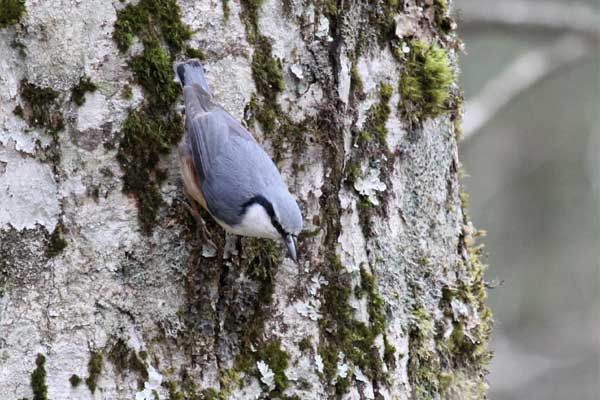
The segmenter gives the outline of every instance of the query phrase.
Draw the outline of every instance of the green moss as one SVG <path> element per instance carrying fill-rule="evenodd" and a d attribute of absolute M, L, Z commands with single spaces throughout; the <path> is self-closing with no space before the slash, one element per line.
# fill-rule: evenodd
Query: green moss
<path fill-rule="evenodd" d="M 435 25 L 442 34 L 448 34 L 454 29 L 456 25 L 453 19 L 449 16 L 448 7 L 446 0 L 435 0 L 433 5 L 434 9 L 434 17 Z"/>
<path fill-rule="evenodd" d="M 166 175 L 157 167 L 160 156 L 169 152 L 170 148 L 178 143 L 183 133 L 183 129 L 180 115 L 173 109 L 180 92 L 179 86 L 173 81 L 172 63 L 176 54 L 185 48 L 184 44 L 191 36 L 190 30 L 181 22 L 179 8 L 174 0 L 142 0 L 136 5 L 130 5 L 118 11 L 113 37 L 122 51 L 127 50 L 135 36 L 139 37 L 144 47 L 143 51 L 129 60 L 129 65 L 134 74 L 137 83 L 143 88 L 145 101 L 141 108 L 131 111 L 124 123 L 117 157 L 124 171 L 124 191 L 137 199 L 139 211 L 138 216 L 143 231 L 149 235 L 154 225 L 163 200 L 158 187 Z M 168 51 L 161 46 L 161 42 L 167 43 Z M 124 90 L 124 96 L 129 97 L 130 91 Z"/>
<path fill-rule="evenodd" d="M 241 371 L 254 376 L 260 380 L 261 375 L 256 365 L 258 361 L 262 361 L 266 363 L 273 372 L 274 376 L 274 381 L 275 387 L 269 394 L 273 396 L 281 395 L 284 390 L 289 386 L 289 382 L 285 373 L 289 360 L 289 355 L 281 349 L 281 343 L 277 340 L 270 340 L 258 345 L 255 352 L 249 351 L 241 352 L 236 359 L 234 370 Z"/>
<path fill-rule="evenodd" d="M 391 112 L 389 104 L 393 91 L 392 86 L 382 81 L 379 87 L 379 101 L 369 109 L 366 121 L 362 129 L 355 136 L 353 148 L 360 149 L 353 152 L 350 159 L 346 164 L 345 180 L 354 191 L 354 185 L 361 177 L 361 164 L 377 165 L 381 162 L 382 154 L 389 160 L 393 160 L 393 156 L 391 155 L 387 146 L 387 131 L 386 124 Z M 370 237 L 372 232 L 371 220 L 377 212 L 381 212 L 381 208 L 375 208 L 368 197 L 357 192 L 359 199 L 357 203 L 357 208 L 361 228 L 365 237 Z M 389 172 L 385 165 L 380 168 L 380 177 L 389 188 Z M 377 193 L 383 203 L 385 193 Z"/>
<path fill-rule="evenodd" d="M 298 343 L 298 347 L 301 352 L 304 352 L 310 349 L 312 349 L 312 345 L 310 337 L 306 337 L 299 341 Z"/>
<path fill-rule="evenodd" d="M 230 11 L 229 3 L 229 0 L 222 0 L 222 8 L 224 20 L 226 23 L 229 19 Z"/>
<path fill-rule="evenodd" d="M 282 69 L 281 62 L 272 57 L 272 45 L 267 37 L 260 36 L 255 45 L 255 50 L 252 61 L 252 75 L 257 88 L 257 92 L 270 100 L 274 100 L 277 96 L 284 88 L 283 74 Z"/>
<path fill-rule="evenodd" d="M 214 400 L 224 400 L 226 397 L 219 397 L 221 395 L 213 389 L 204 389 L 199 396 L 196 392 L 196 385 L 185 369 L 181 372 L 181 380 L 179 384 L 173 380 L 164 381 L 161 385 L 168 390 L 168 400 L 203 400 L 207 399 Z M 182 390 L 177 390 L 179 385 Z M 217 397 L 211 397 L 215 393 Z"/>
<path fill-rule="evenodd" d="M 344 270 L 338 257 L 331 260 L 332 270 L 327 277 L 329 284 L 323 290 L 322 312 L 324 316 L 319 322 L 322 338 L 318 350 L 323 360 L 325 377 L 329 382 L 336 376 L 338 357 L 341 352 L 345 354 L 346 360 L 359 367 L 367 376 L 376 381 L 383 381 L 385 377 L 382 362 L 375 344 L 376 337 L 382 333 L 385 323 L 385 317 L 381 311 L 382 301 L 377 293 L 372 276 L 364 272 L 364 280 L 359 291 L 359 295 L 368 295 L 370 318 L 369 324 L 354 319 L 354 311 L 349 302 L 351 294 L 351 278 Z M 336 393 L 339 397 L 346 392 L 350 384 L 349 378 L 337 380 Z"/>
<path fill-rule="evenodd" d="M 439 358 L 436 353 L 435 348 L 432 348 L 434 331 L 434 323 L 430 312 L 422 307 L 418 306 L 412 312 L 412 320 L 409 329 L 409 351 L 408 376 L 413 392 L 413 398 L 420 400 L 435 398 L 435 394 L 439 392 L 439 382 L 438 378 L 442 371 Z"/>
<path fill-rule="evenodd" d="M 25 0 L 0 0 L 0 28 L 4 28 L 14 24 L 20 21 L 26 11 Z"/>
<path fill-rule="evenodd" d="M 181 373 L 181 385 L 182 389 L 190 400 L 194 400 L 197 399 L 196 392 L 196 385 L 194 381 L 187 371 L 186 369 L 183 369 Z"/>
<path fill-rule="evenodd" d="M 134 57 L 130 60 L 129 65 L 134 73 L 136 80 L 142 87 L 149 102 L 150 108 L 161 109 L 168 108 L 176 101 L 180 93 L 179 86 L 174 82 L 173 77 L 172 61 L 168 53 L 162 48 L 156 39 L 145 41 L 143 52 L 139 55 Z"/>
<path fill-rule="evenodd" d="M 67 246 L 67 242 L 62 236 L 62 223 L 57 224 L 57 225 L 52 233 L 49 237 L 48 242 L 46 253 L 48 257 L 54 257 L 61 253 Z"/>
<path fill-rule="evenodd" d="M 396 355 L 396 349 L 392 344 L 388 342 L 387 337 L 388 336 L 384 335 L 384 361 L 388 367 L 389 368 L 393 370 L 396 366 L 395 353 Z"/>
<path fill-rule="evenodd" d="M 47 395 L 48 387 L 46 384 L 46 371 L 44 366 L 46 360 L 44 355 L 38 354 L 36 358 L 36 368 L 31 374 L 30 384 L 34 395 L 33 400 L 46 400 L 48 399 Z"/>
<path fill-rule="evenodd" d="M 289 360 L 289 356 L 281 347 L 281 341 L 265 339 L 265 322 L 270 317 L 269 308 L 273 301 L 274 279 L 274 271 L 281 263 L 283 256 L 280 246 L 275 242 L 251 238 L 244 239 L 243 250 L 244 260 L 240 267 L 246 269 L 248 276 L 258 283 L 258 290 L 251 314 L 242 327 L 238 353 L 233 366 L 221 376 L 221 389 L 224 394 L 228 393 L 231 388 L 239 383 L 241 379 L 240 371 L 247 375 L 253 376 L 260 380 L 260 373 L 257 367 L 257 362 L 261 360 L 267 364 L 273 372 L 275 387 L 269 394 L 275 398 L 286 398 L 282 394 L 289 384 L 285 373 Z"/>
<path fill-rule="evenodd" d="M 133 94 L 132 87 L 128 84 L 126 84 L 123 88 L 121 92 L 121 97 L 126 100 L 131 100 L 133 96 Z"/>
<path fill-rule="evenodd" d="M 264 0 L 241 0 L 241 6 L 242 8 L 241 12 L 240 17 L 245 27 L 247 39 L 249 43 L 253 44 L 259 35 L 259 29 L 258 22 L 259 12 Z"/>
<path fill-rule="evenodd" d="M 410 49 L 401 74 L 399 86 L 401 100 L 399 105 L 405 116 L 412 122 L 419 122 L 426 118 L 435 117 L 449 110 L 445 103 L 450 94 L 450 87 L 455 77 L 446 51 L 435 44 L 431 44 L 415 39 L 410 42 Z"/>
<path fill-rule="evenodd" d="M 285 370 L 288 366 L 289 356 L 286 352 L 281 349 L 281 343 L 276 340 L 268 342 L 257 349 L 256 355 L 256 359 L 264 361 L 274 373 L 274 381 L 275 387 L 273 391 L 273 395 L 280 394 L 287 388 L 289 384 L 287 376 L 285 374 Z"/>
<path fill-rule="evenodd" d="M 379 294 L 375 281 L 374 276 L 368 273 L 362 265 L 360 268 L 361 284 L 362 289 L 368 296 L 367 310 L 369 315 L 369 319 L 372 326 L 373 334 L 376 335 L 384 333 L 385 325 L 385 317 L 383 300 Z"/>
<path fill-rule="evenodd" d="M 97 90 L 97 86 L 93 83 L 89 77 L 83 75 L 80 79 L 77 85 L 72 88 L 72 93 L 71 98 L 79 107 L 85 103 L 85 92 L 93 92 Z"/>
<path fill-rule="evenodd" d="M 447 10 L 448 6 L 447 5 L 447 1 L 445 0 L 434 0 L 434 5 L 435 5 L 440 8 L 440 9 L 444 11 Z"/>
<path fill-rule="evenodd" d="M 350 89 L 352 93 L 356 91 L 361 92 L 362 92 L 363 88 L 363 83 L 361 78 L 355 61 L 352 63 L 351 70 L 351 89 Z"/>
<path fill-rule="evenodd" d="M 21 96 L 29 106 L 30 109 L 28 123 L 34 127 L 47 128 L 57 130 L 62 129 L 64 125 L 62 115 L 56 111 L 57 106 L 56 101 L 60 93 L 51 88 L 38 86 L 23 79 L 20 84 L 20 92 Z"/>
<path fill-rule="evenodd" d="M 209 389 L 205 389 L 201 392 L 202 398 L 201 396 L 202 400 L 226 400 L 226 399 L 225 395 L 218 391 L 212 388 L 207 388 Z"/>
<path fill-rule="evenodd" d="M 21 105 L 17 105 L 13 110 L 13 114 L 21 118 L 25 118 L 24 117 L 23 109 Z"/>
<path fill-rule="evenodd" d="M 144 381 L 148 381 L 148 369 L 147 364 L 144 360 L 148 357 L 147 351 L 141 351 L 138 353 L 128 347 L 124 340 L 119 338 L 111 348 L 108 355 L 108 359 L 114 365 L 117 372 L 123 374 L 127 369 L 139 375 L 138 386 L 143 389 Z"/>
<path fill-rule="evenodd" d="M 444 398 L 455 398 L 460 394 L 466 398 L 485 398 L 485 384 L 482 379 L 483 368 L 491 357 L 487 345 L 491 331 L 491 314 L 483 302 L 485 295 L 480 292 L 485 288 L 479 285 L 479 276 L 481 269 L 479 258 L 471 259 L 472 251 L 468 231 L 465 235 L 468 258 L 467 265 L 457 267 L 459 271 L 472 268 L 473 275 L 464 282 L 459 280 L 456 287 L 443 287 L 440 300 L 436 308 L 443 311 L 446 317 L 436 323 L 430 311 L 418 305 L 413 309 L 409 334 L 409 355 L 408 374 L 413 392 L 413 397 L 417 399 Z M 452 308 L 454 298 L 470 306 L 468 307 L 478 314 L 479 323 L 468 331 L 462 316 L 456 319 Z M 452 321 L 452 333 L 448 338 L 442 333 L 448 330 L 446 323 L 448 319 Z"/>
<path fill-rule="evenodd" d="M 92 352 L 88 364 L 88 376 L 85 381 L 90 391 L 94 394 L 97 387 L 97 381 L 102 371 L 102 367 L 103 359 L 101 352 Z"/>
<path fill-rule="evenodd" d="M 184 47 L 184 43 L 191 38 L 191 31 L 186 25 L 181 22 L 180 13 L 180 9 L 175 0 L 141 0 L 137 5 L 129 5 L 123 9 L 117 11 L 117 19 L 114 26 L 113 37 L 121 51 L 124 52 L 128 50 L 135 36 L 139 37 L 143 41 L 151 40 L 155 38 L 158 30 L 172 53 L 179 53 Z"/>
<path fill-rule="evenodd" d="M 370 21 L 370 25 L 378 28 L 378 36 L 379 42 L 381 45 L 388 43 L 396 38 L 395 33 L 396 28 L 395 17 L 403 8 L 403 2 L 399 0 L 384 0 L 376 3 L 377 7 L 373 7 L 370 11 L 369 17 Z"/>
<path fill-rule="evenodd" d="M 476 242 L 482 237 L 485 236 L 486 232 L 475 228 L 471 225 L 468 209 L 468 195 L 463 191 L 459 192 L 463 216 L 463 245 L 466 249 L 467 258 L 464 266 L 470 278 L 463 282 L 453 291 L 449 291 L 451 295 L 456 296 L 465 303 L 470 304 L 479 315 L 480 323 L 469 332 L 474 341 L 470 341 L 466 347 L 462 345 L 463 353 L 468 355 L 468 360 L 477 365 L 486 365 L 491 359 L 491 354 L 487 346 L 491 335 L 493 323 L 492 313 L 489 307 L 484 303 L 487 295 L 484 274 L 487 267 L 482 260 L 484 256 L 484 247 Z M 454 340 L 462 338 L 459 334 Z"/>
<path fill-rule="evenodd" d="M 167 389 L 168 393 L 168 400 L 184 400 L 184 394 L 177 390 L 177 383 L 173 380 L 169 380 L 167 381 L 162 381 L 161 386 Z"/>
<path fill-rule="evenodd" d="M 131 370 L 139 374 L 139 375 L 143 381 L 148 380 L 148 372 L 147 365 L 139 356 L 135 351 L 132 351 L 130 355 L 129 364 Z M 142 386 L 143 388 L 143 383 Z"/>
<path fill-rule="evenodd" d="M 76 388 L 77 387 L 81 384 L 82 380 L 78 375 L 74 374 L 69 378 L 69 381 L 72 387 Z"/>
<path fill-rule="evenodd" d="M 252 97 L 245 110 L 247 127 L 251 128 L 255 121 L 259 123 L 266 138 L 271 140 L 274 152 L 273 157 L 276 162 L 282 159 L 284 150 L 283 146 L 284 142 L 291 142 L 297 151 L 304 142 L 303 131 L 305 127 L 303 123 L 294 123 L 283 111 L 277 102 L 277 97 L 283 90 L 285 86 L 281 61 L 272 56 L 272 45 L 269 38 L 260 34 L 258 22 L 258 16 L 263 0 L 245 0 L 241 2 L 242 8 L 241 17 L 246 29 L 246 33 L 249 43 L 253 44 L 255 49 L 252 61 L 252 74 L 258 93 Z"/>
<path fill-rule="evenodd" d="M 256 239 L 252 238 L 247 240 L 244 249 L 244 255 L 246 259 L 249 276 L 260 283 L 273 284 L 273 273 L 280 263 L 283 256 L 281 249 L 276 242 L 270 240 Z M 266 304 L 270 303 L 271 297 L 264 293 L 260 297 Z"/>
<path fill-rule="evenodd" d="M 108 358 L 110 362 L 114 365 L 117 372 L 121 373 L 125 371 L 128 365 L 130 350 L 124 340 L 118 339 L 115 343 L 111 348 L 108 354 Z"/>
<path fill-rule="evenodd" d="M 187 47 L 185 51 L 186 56 L 189 58 L 196 58 L 202 61 L 203 61 L 207 58 L 206 57 L 202 49 L 196 49 L 191 47 Z"/>
<path fill-rule="evenodd" d="M 379 102 L 372 106 L 369 112 L 369 117 L 364 130 L 368 132 L 368 136 L 377 138 L 382 146 L 385 145 L 385 141 L 387 137 L 387 132 L 386 123 L 389 118 L 391 111 L 389 104 L 393 91 L 392 86 L 384 82 L 380 82 L 379 98 Z"/>
<path fill-rule="evenodd" d="M 21 109 L 27 122 L 31 126 L 38 128 L 44 128 L 47 135 L 51 137 L 52 141 L 44 152 L 46 158 L 53 166 L 54 172 L 57 173 L 61 158 L 60 147 L 58 132 L 64 128 L 64 119 L 59 110 L 59 105 L 57 101 L 60 93 L 48 87 L 42 87 L 22 79 L 19 90 L 26 107 Z"/>

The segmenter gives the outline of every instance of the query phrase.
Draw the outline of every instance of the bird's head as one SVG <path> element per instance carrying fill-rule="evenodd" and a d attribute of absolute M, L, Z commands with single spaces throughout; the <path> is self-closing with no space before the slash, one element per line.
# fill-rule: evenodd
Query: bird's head
<path fill-rule="evenodd" d="M 287 192 L 280 196 L 275 196 L 273 206 L 275 213 L 272 223 L 280 235 L 288 250 L 290 257 L 297 263 L 296 244 L 297 237 L 302 229 L 302 215 L 299 206 L 293 197 Z"/>
<path fill-rule="evenodd" d="M 246 217 L 244 223 L 252 233 L 248 232 L 249 235 L 269 238 L 274 239 L 281 239 L 285 244 L 292 259 L 297 262 L 296 243 L 297 237 L 302 229 L 302 215 L 299 206 L 295 200 L 287 190 L 274 190 L 264 195 L 259 195 L 254 197 L 244 205 L 246 210 Z"/>

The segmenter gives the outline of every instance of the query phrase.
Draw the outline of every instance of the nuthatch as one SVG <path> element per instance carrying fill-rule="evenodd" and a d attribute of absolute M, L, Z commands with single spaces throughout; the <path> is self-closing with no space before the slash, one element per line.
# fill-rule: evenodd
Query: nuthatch
<path fill-rule="evenodd" d="M 284 240 L 292 260 L 297 261 L 295 241 L 302 228 L 302 216 L 298 205 L 289 192 L 277 168 L 269 156 L 255 140 L 250 132 L 219 105 L 215 103 L 207 83 L 201 63 L 196 59 L 191 59 L 174 66 L 182 86 L 185 103 L 185 135 L 179 146 L 180 167 L 186 193 L 193 203 L 197 201 L 228 232 L 238 235 Z"/>

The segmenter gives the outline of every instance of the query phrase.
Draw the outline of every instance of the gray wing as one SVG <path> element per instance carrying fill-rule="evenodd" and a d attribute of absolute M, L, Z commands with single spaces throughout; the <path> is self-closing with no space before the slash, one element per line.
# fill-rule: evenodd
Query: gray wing
<path fill-rule="evenodd" d="M 217 106 L 209 112 L 202 113 L 190 119 L 186 126 L 186 137 L 189 141 L 202 191 L 209 209 L 214 216 L 230 225 L 237 225 L 240 221 L 244 203 L 256 195 L 264 193 L 266 189 L 273 185 L 282 185 L 283 181 L 276 167 L 270 158 L 246 129 L 221 107 Z"/>

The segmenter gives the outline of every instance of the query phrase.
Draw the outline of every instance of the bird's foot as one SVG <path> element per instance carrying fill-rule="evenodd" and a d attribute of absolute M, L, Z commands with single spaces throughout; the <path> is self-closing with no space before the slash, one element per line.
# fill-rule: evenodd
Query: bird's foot
<path fill-rule="evenodd" d="M 204 243 L 215 251 L 218 249 L 217 245 L 213 242 L 212 238 L 205 225 L 202 220 L 202 225 L 198 228 L 197 229 L 198 236 L 201 236 Z"/>
<path fill-rule="evenodd" d="M 212 247 L 216 252 L 217 246 L 213 241 L 204 221 L 201 216 L 197 207 L 194 201 L 190 199 L 191 205 L 184 201 L 182 201 L 184 206 L 192 215 L 195 221 L 196 225 L 196 231 L 197 237 L 201 237 L 203 241 L 210 247 Z"/>

